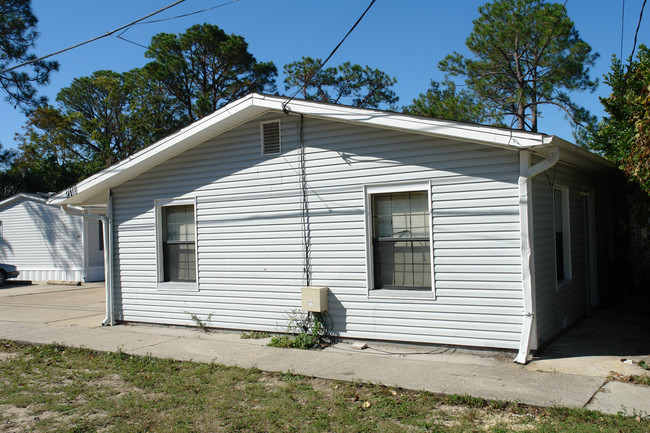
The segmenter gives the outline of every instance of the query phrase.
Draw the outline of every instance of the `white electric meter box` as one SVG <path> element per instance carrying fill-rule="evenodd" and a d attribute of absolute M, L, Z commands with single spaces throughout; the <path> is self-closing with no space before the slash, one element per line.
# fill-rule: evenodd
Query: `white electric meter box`
<path fill-rule="evenodd" d="M 306 312 L 325 312 L 328 308 L 328 287 L 310 286 L 302 288 L 302 310 Z"/>

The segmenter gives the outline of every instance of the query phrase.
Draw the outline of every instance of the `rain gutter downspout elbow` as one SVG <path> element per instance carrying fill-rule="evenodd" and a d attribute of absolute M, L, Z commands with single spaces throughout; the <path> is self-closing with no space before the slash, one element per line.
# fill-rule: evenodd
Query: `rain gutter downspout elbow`
<path fill-rule="evenodd" d="M 104 244 L 104 271 L 106 291 L 106 316 L 102 323 L 103 326 L 111 325 L 115 324 L 113 309 L 112 258 L 112 245 L 110 233 L 110 195 L 109 198 L 109 216 L 89 214 L 78 208 L 70 206 L 62 203 L 61 207 L 66 214 L 88 218 L 96 219 L 102 221 L 102 232 Z"/>
<path fill-rule="evenodd" d="M 548 157 L 534 165 L 530 167 L 530 151 L 520 151 L 520 170 L 519 183 L 521 238 L 522 274 L 523 296 L 523 302 L 524 306 L 522 331 L 518 354 L 514 362 L 522 364 L 527 363 L 530 351 L 530 344 L 534 333 L 535 297 L 533 247 L 534 238 L 533 227 L 533 210 L 531 196 L 532 178 L 556 165 L 560 158 L 559 144 L 555 143 L 552 147 Z"/>

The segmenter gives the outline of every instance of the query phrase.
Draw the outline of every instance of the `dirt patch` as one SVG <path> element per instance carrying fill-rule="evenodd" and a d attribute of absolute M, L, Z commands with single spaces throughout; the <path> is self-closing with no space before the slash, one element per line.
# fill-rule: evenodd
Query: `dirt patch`
<path fill-rule="evenodd" d="M 522 431 L 534 430 L 538 417 L 528 414 L 518 414 L 506 411 L 495 410 L 491 411 L 480 410 L 476 408 L 471 408 L 462 406 L 442 404 L 436 409 L 435 418 L 440 424 L 450 428 L 460 426 L 464 421 L 469 422 L 475 426 L 482 426 L 487 431 L 499 426 L 507 426 L 509 430 Z"/>
<path fill-rule="evenodd" d="M 20 355 L 18 354 L 20 353 L 12 353 L 4 352 L 0 352 L 0 362 L 10 360 Z"/>

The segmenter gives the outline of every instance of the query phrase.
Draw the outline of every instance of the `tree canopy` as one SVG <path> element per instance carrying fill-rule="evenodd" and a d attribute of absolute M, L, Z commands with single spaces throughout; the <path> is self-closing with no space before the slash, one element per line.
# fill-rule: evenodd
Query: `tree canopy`
<path fill-rule="evenodd" d="M 37 19 L 31 11 L 30 0 L 0 0 L 0 71 L 10 68 L 24 62 L 36 59 L 36 55 L 30 52 L 39 34 L 35 30 Z M 51 72 L 58 69 L 58 63 L 51 61 L 37 61 L 18 70 L 0 73 L 0 88 L 6 99 L 13 107 L 20 107 L 27 111 L 46 102 L 45 97 L 37 97 L 34 85 L 43 85 L 49 83 L 49 76 Z"/>
<path fill-rule="evenodd" d="M 456 51 L 439 63 L 440 69 L 451 77 L 462 77 L 470 90 L 491 109 L 505 116 L 513 116 L 516 129 L 538 131 L 538 120 L 543 106 L 558 106 L 574 124 L 580 124 L 590 118 L 587 112 L 572 101 L 568 92 L 575 91 L 595 90 L 598 81 L 589 78 L 589 67 L 593 66 L 598 54 L 592 53 L 589 45 L 583 41 L 563 5 L 539 0 L 496 0 L 479 7 L 480 16 L 473 21 L 475 27 L 465 43 L 474 56 L 469 59 Z"/>
<path fill-rule="evenodd" d="M 145 55 L 153 60 L 144 67 L 147 73 L 171 94 L 175 97 L 182 108 L 188 124 L 251 92 L 275 92 L 276 88 L 274 80 L 278 71 L 272 62 L 260 63 L 248 50 L 248 46 L 243 37 L 226 33 L 217 26 L 209 24 L 198 24 L 191 27 L 184 33 L 178 35 L 166 33 L 161 33 L 154 36 Z"/>
<path fill-rule="evenodd" d="M 300 89 L 302 98 L 309 100 L 332 103 L 346 103 L 355 107 L 377 108 L 382 104 L 391 105 L 397 102 L 398 98 L 392 88 L 397 80 L 380 70 L 347 62 L 335 67 L 322 68 L 322 59 L 308 57 L 304 57 L 299 61 L 293 62 L 284 66 L 285 80 L 285 90 Z"/>
<path fill-rule="evenodd" d="M 403 111 L 408 114 L 474 123 L 501 125 L 503 117 L 488 107 L 472 92 L 466 89 L 458 90 L 453 82 L 447 81 L 440 83 L 432 80 L 429 89 L 414 99 L 411 105 L 403 107 Z"/>
<path fill-rule="evenodd" d="M 143 78 L 142 71 L 136 69 L 123 74 L 111 71 L 97 71 L 90 76 L 75 79 L 70 86 L 61 90 L 57 96 L 58 108 L 50 106 L 40 108 L 31 113 L 23 133 L 19 138 L 20 154 L 17 162 L 24 167 L 37 167 L 43 159 L 49 160 L 53 167 L 73 166 L 77 167 L 74 171 L 83 177 L 105 168 L 178 129 L 181 125 L 178 105 L 152 82 Z"/>
<path fill-rule="evenodd" d="M 602 153 L 606 157 L 618 165 L 626 174 L 628 178 L 638 183 L 646 193 L 650 193 L 650 49 L 644 45 L 640 45 L 636 59 L 629 59 L 628 64 L 624 64 L 613 55 L 611 69 L 603 80 L 612 88 L 610 96 L 600 99 L 608 116 L 602 120 L 592 135 L 590 144 L 591 148 Z"/>

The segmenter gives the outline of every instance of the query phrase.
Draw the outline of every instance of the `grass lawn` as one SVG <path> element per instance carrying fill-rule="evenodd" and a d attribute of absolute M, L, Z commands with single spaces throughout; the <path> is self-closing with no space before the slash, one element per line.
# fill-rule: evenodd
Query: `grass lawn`
<path fill-rule="evenodd" d="M 649 432 L 650 420 L 620 415 L 610 416 L 591 411 L 560 408 L 543 409 L 502 402 L 491 402 L 464 396 L 443 396 L 363 383 L 322 380 L 288 373 L 283 374 L 209 364 L 168 360 L 117 353 L 102 353 L 53 345 L 29 347 L 0 339 L 0 431 L 123 432 L 210 432 L 233 431 L 258 432 L 278 431 L 299 432 L 449 432 L 521 432 Z"/>

